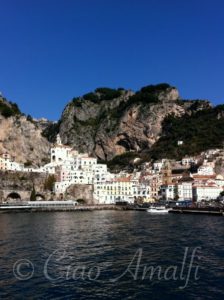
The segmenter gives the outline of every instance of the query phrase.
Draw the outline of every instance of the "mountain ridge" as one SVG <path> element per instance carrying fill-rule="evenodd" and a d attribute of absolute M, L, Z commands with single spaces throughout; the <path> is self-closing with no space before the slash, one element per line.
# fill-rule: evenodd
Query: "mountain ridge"
<path fill-rule="evenodd" d="M 79 97 L 74 98 L 66 105 L 58 122 L 52 122 L 45 120 L 35 120 L 30 116 L 26 116 L 20 112 L 18 106 L 1 97 L 0 102 L 0 152 L 8 151 L 11 155 L 12 151 L 18 161 L 39 165 L 46 161 L 50 147 L 55 141 L 56 134 L 60 134 L 63 143 L 71 146 L 82 152 L 86 152 L 113 166 L 113 160 L 127 164 L 136 157 L 140 157 L 140 161 L 161 158 L 160 153 L 171 158 L 179 157 L 183 154 L 193 154 L 209 146 L 205 143 L 205 147 L 196 145 L 194 151 L 190 151 L 190 147 L 182 147 L 186 153 L 179 151 L 180 147 L 176 146 L 177 139 L 196 139 L 197 135 L 203 134 L 205 119 L 204 113 L 211 117 L 211 123 L 220 126 L 218 139 L 224 141 L 223 112 L 224 110 L 222 106 L 213 107 L 209 100 L 182 100 L 176 87 L 164 83 L 156 85 L 148 85 L 135 92 L 121 88 L 113 89 L 103 87 Z M 192 137 L 186 134 L 182 125 L 182 120 L 185 125 L 191 123 L 191 131 L 194 126 L 194 121 L 201 130 Z M 15 110 L 11 115 L 1 111 L 1 104 Z M 212 142 L 220 146 L 215 137 Z M 176 133 L 170 129 L 176 126 Z M 213 135 L 215 129 L 209 128 Z M 199 126 L 201 120 L 204 126 Z M 2 133 L 8 131 L 8 136 Z M 199 143 L 204 143 L 202 138 Z M 160 149 L 171 149 L 166 151 Z M 216 122 L 217 117 L 220 121 Z"/>

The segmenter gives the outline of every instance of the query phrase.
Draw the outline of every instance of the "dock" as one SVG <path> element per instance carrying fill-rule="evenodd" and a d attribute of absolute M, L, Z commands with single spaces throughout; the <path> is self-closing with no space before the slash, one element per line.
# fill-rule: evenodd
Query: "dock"
<path fill-rule="evenodd" d="M 15 206 L 1 206 L 0 204 L 0 214 L 3 213 L 19 213 L 24 212 L 22 213 L 29 212 L 55 212 L 59 211 L 74 212 L 91 211 L 100 210 L 128 210 L 128 208 L 123 206 L 113 205 L 83 205 L 69 206 L 65 206 L 61 205 L 60 207 L 56 206 L 48 206 L 30 207 L 25 205 Z"/>
<path fill-rule="evenodd" d="M 205 215 L 220 216 L 224 216 L 224 211 L 222 209 L 218 208 L 199 208 L 189 207 L 183 208 L 179 207 L 175 207 L 170 210 L 169 213 L 178 214 L 196 214 Z"/>

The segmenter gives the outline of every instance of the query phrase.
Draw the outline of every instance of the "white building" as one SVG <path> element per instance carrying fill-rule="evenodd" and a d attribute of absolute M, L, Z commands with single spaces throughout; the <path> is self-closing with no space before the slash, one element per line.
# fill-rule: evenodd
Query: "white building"
<path fill-rule="evenodd" d="M 178 193 L 178 200 L 191 200 L 191 202 L 193 198 L 192 185 L 192 181 L 188 181 L 190 182 L 184 182 L 178 183 L 178 189 L 177 187 Z"/>
<path fill-rule="evenodd" d="M 192 157 L 184 157 L 183 159 L 182 157 L 181 164 L 184 166 L 189 166 L 193 164 L 197 164 L 198 160 Z"/>
<path fill-rule="evenodd" d="M 167 201 L 175 200 L 175 197 L 177 193 L 177 186 L 175 184 L 171 184 L 169 185 L 165 185 L 161 186 L 161 193 L 162 199 L 166 200 Z"/>
<path fill-rule="evenodd" d="M 194 179 L 189 172 L 184 172 L 181 178 L 177 180 L 177 179 L 174 181 L 176 182 L 168 185 L 163 185 L 161 188 L 161 195 L 163 199 L 168 200 L 191 200 L 192 202 L 193 196 L 192 187 L 194 180 Z"/>
<path fill-rule="evenodd" d="M 87 170 L 91 170 L 91 171 L 93 170 L 93 166 L 97 164 L 97 159 L 92 157 L 90 157 L 86 154 L 82 156 L 81 155 L 80 160 L 81 168 Z"/>
<path fill-rule="evenodd" d="M 93 172 L 80 169 L 73 170 L 67 171 L 65 168 L 65 171 L 62 167 L 61 172 L 61 181 L 66 181 L 70 182 L 70 186 L 72 184 L 93 184 Z"/>
<path fill-rule="evenodd" d="M 132 179 L 133 185 L 133 193 L 134 199 L 136 199 L 140 198 L 144 201 L 148 201 L 151 200 L 151 188 L 149 184 L 149 182 L 140 182 L 135 180 L 134 182 Z"/>
<path fill-rule="evenodd" d="M 215 184 L 209 184 L 199 185 L 195 184 L 194 186 L 193 184 L 193 197 L 195 201 L 200 202 L 203 200 L 208 201 L 217 199 L 217 198 L 223 190 L 224 189 L 220 187 Z"/>
<path fill-rule="evenodd" d="M 219 174 L 219 175 L 216 176 L 215 180 L 215 184 L 220 187 L 223 188 L 224 186 L 224 180 L 223 176 Z"/>
<path fill-rule="evenodd" d="M 96 164 L 93 166 L 94 182 L 95 183 L 102 183 L 108 181 L 109 181 L 114 178 L 114 175 L 108 172 L 106 164 Z"/>
<path fill-rule="evenodd" d="M 8 153 L 3 153 L 0 157 L 0 170 L 7 171 L 23 171 L 24 169 L 24 164 L 15 162 L 12 158 Z"/>
<path fill-rule="evenodd" d="M 56 169 L 57 165 L 52 163 L 48 163 L 50 164 L 47 164 L 43 166 L 38 169 L 40 173 L 44 173 L 55 174 Z"/>
<path fill-rule="evenodd" d="M 59 136 L 57 139 L 57 143 L 51 150 L 51 162 L 48 166 L 58 166 L 56 171 L 57 175 L 57 181 L 55 184 L 55 193 L 57 194 L 64 193 L 69 186 L 73 184 L 101 184 L 106 182 L 112 180 L 114 176 L 108 172 L 106 164 L 97 164 L 97 159 L 93 157 L 89 157 L 86 153 L 82 154 L 75 151 L 68 147 L 62 145 Z"/>
<path fill-rule="evenodd" d="M 199 167 L 198 172 L 199 175 L 212 175 L 214 174 L 214 170 L 213 167 L 209 166 L 203 166 L 203 165 Z"/>
<path fill-rule="evenodd" d="M 72 153 L 72 148 L 68 146 L 63 145 L 62 143 L 59 135 L 57 135 L 57 141 L 55 145 L 51 149 L 51 163 L 61 164 L 62 162 L 71 157 Z"/>
<path fill-rule="evenodd" d="M 162 161 L 157 161 L 153 163 L 153 169 L 154 173 L 158 173 L 161 172 L 162 168 L 164 164 L 164 160 L 160 160 Z"/>
<path fill-rule="evenodd" d="M 63 194 L 66 190 L 71 184 L 71 182 L 69 181 L 59 181 L 61 182 L 56 182 L 54 188 L 54 192 L 58 195 Z"/>
<path fill-rule="evenodd" d="M 182 176 L 183 177 L 179 179 L 177 184 L 178 200 L 188 200 L 192 201 L 193 199 L 192 184 L 193 186 L 194 179 L 190 173 L 188 172 L 184 172 Z"/>

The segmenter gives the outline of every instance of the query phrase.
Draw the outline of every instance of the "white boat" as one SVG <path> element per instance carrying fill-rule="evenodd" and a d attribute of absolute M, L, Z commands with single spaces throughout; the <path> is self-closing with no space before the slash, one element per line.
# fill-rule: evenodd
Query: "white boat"
<path fill-rule="evenodd" d="M 154 213 L 168 213 L 170 209 L 165 207 L 166 206 L 156 206 L 158 207 L 154 206 L 156 207 L 150 207 L 147 211 L 147 212 Z"/>

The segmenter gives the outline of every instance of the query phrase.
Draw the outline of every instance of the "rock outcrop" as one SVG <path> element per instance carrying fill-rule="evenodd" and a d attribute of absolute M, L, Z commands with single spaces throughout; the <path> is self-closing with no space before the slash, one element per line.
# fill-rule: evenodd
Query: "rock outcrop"
<path fill-rule="evenodd" d="M 81 152 L 86 152 L 102 160 L 109 161 L 115 157 L 127 153 L 144 153 L 150 150 L 154 144 L 156 144 L 163 134 L 163 123 L 165 118 L 170 115 L 180 117 L 193 114 L 198 111 L 210 108 L 211 104 L 207 101 L 198 100 L 194 101 L 187 101 L 181 100 L 177 89 L 167 84 L 161 84 L 147 86 L 135 93 L 129 90 L 120 89 L 98 88 L 93 93 L 89 93 L 79 98 L 75 98 L 65 107 L 60 120 L 56 123 L 50 122 L 46 120 L 35 120 L 30 117 L 22 114 L 16 104 L 7 101 L 0 96 L 0 153 L 4 152 L 8 152 L 16 161 L 36 166 L 44 164 L 48 162 L 49 150 L 52 144 L 55 140 L 56 134 L 59 132 L 63 143 L 71 146 Z"/>
<path fill-rule="evenodd" d="M 92 185 L 84 184 L 74 184 L 70 186 L 69 186 L 66 191 L 66 199 L 69 200 L 79 200 L 83 201 L 87 204 L 97 204 L 97 202 L 93 197 L 93 187 Z"/>
<path fill-rule="evenodd" d="M 28 165 L 42 165 L 48 162 L 48 159 L 50 147 L 50 143 L 42 134 L 43 130 L 48 126 L 50 122 L 44 119 L 40 120 L 35 120 L 20 113 L 19 110 L 15 112 L 12 109 L 11 103 L 0 97 L 0 153 L 8 153 L 18 162 L 24 163 Z"/>
<path fill-rule="evenodd" d="M 45 185 L 48 175 L 43 173 L 33 173 L 11 172 L 6 172 L 0 171 L 0 202 L 7 201 L 11 194 L 17 194 L 20 199 L 17 200 L 30 200 L 31 191 L 35 188 L 36 196 L 38 201 L 38 196 L 42 200 L 51 200 L 54 196 L 51 191 L 46 189 Z"/>
<path fill-rule="evenodd" d="M 59 131 L 63 142 L 70 145 L 83 152 L 87 152 L 102 160 L 109 160 L 128 151 L 139 152 L 150 149 L 153 144 L 160 138 L 163 120 L 171 114 L 179 117 L 187 113 L 212 106 L 208 101 L 183 101 L 181 100 L 177 89 L 166 84 L 161 84 L 156 86 L 148 86 L 135 93 L 124 90 L 120 90 L 120 95 L 114 99 L 106 99 L 105 92 L 103 95 L 99 92 L 106 89 L 99 89 L 94 93 L 88 94 L 74 100 L 67 105 L 61 117 Z"/>

